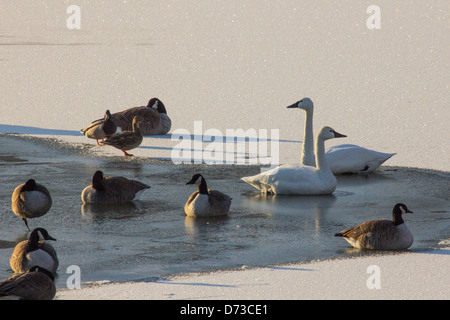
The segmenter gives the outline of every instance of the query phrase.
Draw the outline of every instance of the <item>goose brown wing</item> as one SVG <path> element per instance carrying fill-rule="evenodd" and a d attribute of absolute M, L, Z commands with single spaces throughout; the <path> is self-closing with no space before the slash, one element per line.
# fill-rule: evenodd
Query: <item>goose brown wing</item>
<path fill-rule="evenodd" d="M 374 220 L 370 221 L 367 221 L 361 224 L 340 232 L 335 236 L 340 236 L 350 238 L 357 239 L 364 235 L 375 233 L 385 232 L 395 227 L 392 221 L 388 220 Z"/>

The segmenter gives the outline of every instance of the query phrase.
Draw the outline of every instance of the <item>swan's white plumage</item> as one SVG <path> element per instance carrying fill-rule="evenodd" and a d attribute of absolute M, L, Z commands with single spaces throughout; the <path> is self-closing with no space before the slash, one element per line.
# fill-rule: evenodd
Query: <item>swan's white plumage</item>
<path fill-rule="evenodd" d="M 396 153 L 384 153 L 368 149 L 352 144 L 344 144 L 329 148 L 326 153 L 326 157 L 331 170 L 334 174 L 372 172 L 382 165 L 386 161 Z M 314 103 L 308 98 L 304 98 L 287 108 L 300 108 L 306 112 L 305 127 L 301 159 L 302 165 L 315 166 L 315 160 L 313 146 L 313 121 Z"/>
<path fill-rule="evenodd" d="M 326 153 L 326 157 L 329 164 L 330 168 L 334 174 L 368 172 L 372 172 L 378 168 L 383 163 L 394 155 L 396 153 L 384 153 L 375 151 L 351 144 L 344 144 L 342 145 L 334 146 L 329 148 Z"/>
<path fill-rule="evenodd" d="M 324 141 L 333 138 L 345 136 L 335 132 L 331 127 L 323 127 L 317 137 L 316 142 L 316 155 L 318 162 L 316 167 L 301 165 L 294 165 L 286 164 L 265 172 L 253 176 L 240 178 L 243 180 L 264 193 L 300 195 L 314 195 L 331 194 L 335 189 L 337 184 L 337 180 L 329 168 L 325 155 L 324 148 Z"/>

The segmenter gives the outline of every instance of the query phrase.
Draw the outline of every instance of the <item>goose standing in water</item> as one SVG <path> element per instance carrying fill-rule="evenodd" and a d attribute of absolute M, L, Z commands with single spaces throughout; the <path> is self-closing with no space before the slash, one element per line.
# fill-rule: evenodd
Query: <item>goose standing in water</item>
<path fill-rule="evenodd" d="M 327 139 L 346 137 L 346 136 L 337 132 L 333 129 L 326 126 L 321 129 L 316 139 L 316 154 L 317 164 L 315 167 L 303 165 L 283 165 L 268 171 L 249 177 L 243 177 L 242 180 L 258 189 L 263 193 L 302 195 L 314 195 L 331 194 L 335 189 L 337 184 L 337 180 L 331 171 L 325 156 L 324 143 Z"/>
<path fill-rule="evenodd" d="M 205 178 L 200 174 L 196 174 L 192 176 L 191 180 L 186 183 L 186 185 L 193 184 L 198 185 L 198 190 L 191 194 L 185 205 L 184 209 L 187 216 L 197 217 L 223 216 L 228 214 L 232 199 L 227 195 L 219 191 L 208 189 Z"/>
<path fill-rule="evenodd" d="M 403 203 L 397 203 L 394 207 L 392 221 L 388 220 L 376 220 L 368 221 L 335 234 L 335 236 L 342 237 L 355 248 L 386 250 L 403 250 L 408 248 L 412 245 L 414 238 L 411 232 L 403 220 L 402 215 L 408 213 L 413 213 Z"/>
<path fill-rule="evenodd" d="M 131 154 L 127 153 L 127 151 L 133 149 L 137 147 L 142 143 L 143 139 L 143 135 L 140 126 L 144 121 L 142 117 L 136 115 L 133 119 L 132 127 L 132 131 L 124 131 L 115 134 L 111 136 L 104 140 L 102 144 L 109 145 L 121 150 L 125 156 L 134 156 Z"/>
<path fill-rule="evenodd" d="M 371 150 L 352 144 L 344 144 L 329 148 L 326 155 L 331 171 L 335 174 L 350 173 L 365 173 L 372 172 L 396 153 L 384 153 Z M 313 116 L 314 106 L 312 101 L 308 98 L 304 98 L 299 101 L 287 107 L 288 108 L 299 108 L 305 111 L 306 113 L 305 127 L 301 161 L 303 165 L 315 166 L 315 160 L 313 146 Z"/>
<path fill-rule="evenodd" d="M 171 120 L 167 114 L 165 106 L 161 100 L 157 98 L 151 98 L 146 106 L 134 107 L 112 114 L 112 119 L 122 131 L 128 131 L 132 130 L 132 121 L 135 116 L 140 116 L 144 120 L 140 127 L 144 136 L 153 135 L 163 135 L 168 133 L 171 127 Z"/>
<path fill-rule="evenodd" d="M 29 271 L 19 274 L 15 274 L 0 283 L 0 300 L 20 299 L 21 300 L 52 300 L 56 294 L 55 277 L 51 272 L 39 266 L 33 266 Z"/>
<path fill-rule="evenodd" d="M 151 186 L 135 180 L 131 180 L 124 177 L 104 177 L 102 171 L 96 171 L 92 179 L 92 184 L 88 186 L 82 191 L 81 198 L 83 202 L 88 204 L 103 203 L 123 203 L 138 200 L 143 192 Z"/>
<path fill-rule="evenodd" d="M 17 244 L 10 259 L 10 265 L 13 271 L 17 273 L 27 272 L 32 267 L 38 265 L 52 272 L 56 272 L 59 264 L 58 258 L 55 249 L 44 240 L 50 240 L 57 241 L 53 237 L 52 238 L 44 228 L 37 228 L 32 231 L 28 240 L 24 240 Z"/>
<path fill-rule="evenodd" d="M 100 145 L 98 140 L 102 138 L 102 142 L 106 138 L 116 133 L 117 128 L 116 124 L 112 120 L 110 111 L 107 109 L 104 118 L 100 120 L 94 121 L 91 125 L 79 131 L 87 137 L 92 139 L 96 139 L 98 145 Z"/>
<path fill-rule="evenodd" d="M 46 214 L 52 206 L 52 198 L 47 188 L 40 184 L 37 184 L 34 179 L 29 179 L 29 180 L 15 188 L 15 189 L 12 195 L 11 203 L 12 211 L 23 220 L 28 230 L 30 231 L 27 220 L 30 219 L 40 217 Z"/>

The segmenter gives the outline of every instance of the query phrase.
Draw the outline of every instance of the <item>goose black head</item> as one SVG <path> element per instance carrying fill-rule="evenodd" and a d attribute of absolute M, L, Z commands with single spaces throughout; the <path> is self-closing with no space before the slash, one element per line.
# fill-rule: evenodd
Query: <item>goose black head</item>
<path fill-rule="evenodd" d="M 22 191 L 32 191 L 36 190 L 37 186 L 35 181 L 34 179 L 30 179 L 26 181 L 22 189 Z"/>
<path fill-rule="evenodd" d="M 400 225 L 398 224 L 404 223 L 402 216 L 404 214 L 409 213 L 413 213 L 413 212 L 409 210 L 405 204 L 401 203 L 398 203 L 394 206 L 393 211 L 393 221 L 395 225 Z"/>
<path fill-rule="evenodd" d="M 49 235 L 48 231 L 46 229 L 42 228 L 34 228 L 30 235 L 30 240 L 35 239 L 37 239 L 37 241 L 42 240 L 49 240 L 56 241 L 56 239 Z"/>
<path fill-rule="evenodd" d="M 154 109 L 158 111 L 158 113 L 167 113 L 166 109 L 162 101 L 157 98 L 153 98 L 149 100 L 147 107 Z"/>

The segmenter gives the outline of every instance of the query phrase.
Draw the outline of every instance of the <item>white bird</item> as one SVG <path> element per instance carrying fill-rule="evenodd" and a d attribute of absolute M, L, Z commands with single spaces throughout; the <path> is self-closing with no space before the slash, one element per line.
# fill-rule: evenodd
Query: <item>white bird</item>
<path fill-rule="evenodd" d="M 258 189 L 263 193 L 283 194 L 304 195 L 315 195 L 330 194 L 335 190 L 337 183 L 336 178 L 330 170 L 325 154 L 324 141 L 333 138 L 347 137 L 337 132 L 333 129 L 326 126 L 321 129 L 316 139 L 316 153 L 315 155 L 318 160 L 316 166 L 298 165 L 283 165 L 273 169 L 254 176 L 240 178 L 242 180 Z"/>
<path fill-rule="evenodd" d="M 394 206 L 393 213 L 393 217 L 392 221 L 388 220 L 377 220 L 367 221 L 361 224 L 335 234 L 335 236 L 343 237 L 346 241 L 356 248 L 387 250 L 403 250 L 408 248 L 412 245 L 414 238 L 411 232 L 404 222 L 402 215 L 408 213 L 413 213 L 403 203 L 398 203 Z"/>
<path fill-rule="evenodd" d="M 204 177 L 200 174 L 195 174 L 185 185 L 192 184 L 198 185 L 199 190 L 191 194 L 185 205 L 185 212 L 187 216 L 194 217 L 224 216 L 228 214 L 232 199 L 227 195 L 217 190 L 211 190 L 207 188 L 206 181 Z"/>
<path fill-rule="evenodd" d="M 368 149 L 352 144 L 342 144 L 344 145 L 333 146 L 327 150 L 326 155 L 331 171 L 335 174 L 372 172 L 396 153 L 384 153 Z M 304 165 L 315 166 L 315 160 L 313 146 L 313 119 L 314 103 L 308 98 L 304 98 L 286 108 L 300 108 L 306 112 L 304 138 L 302 150 L 301 163 Z"/>

